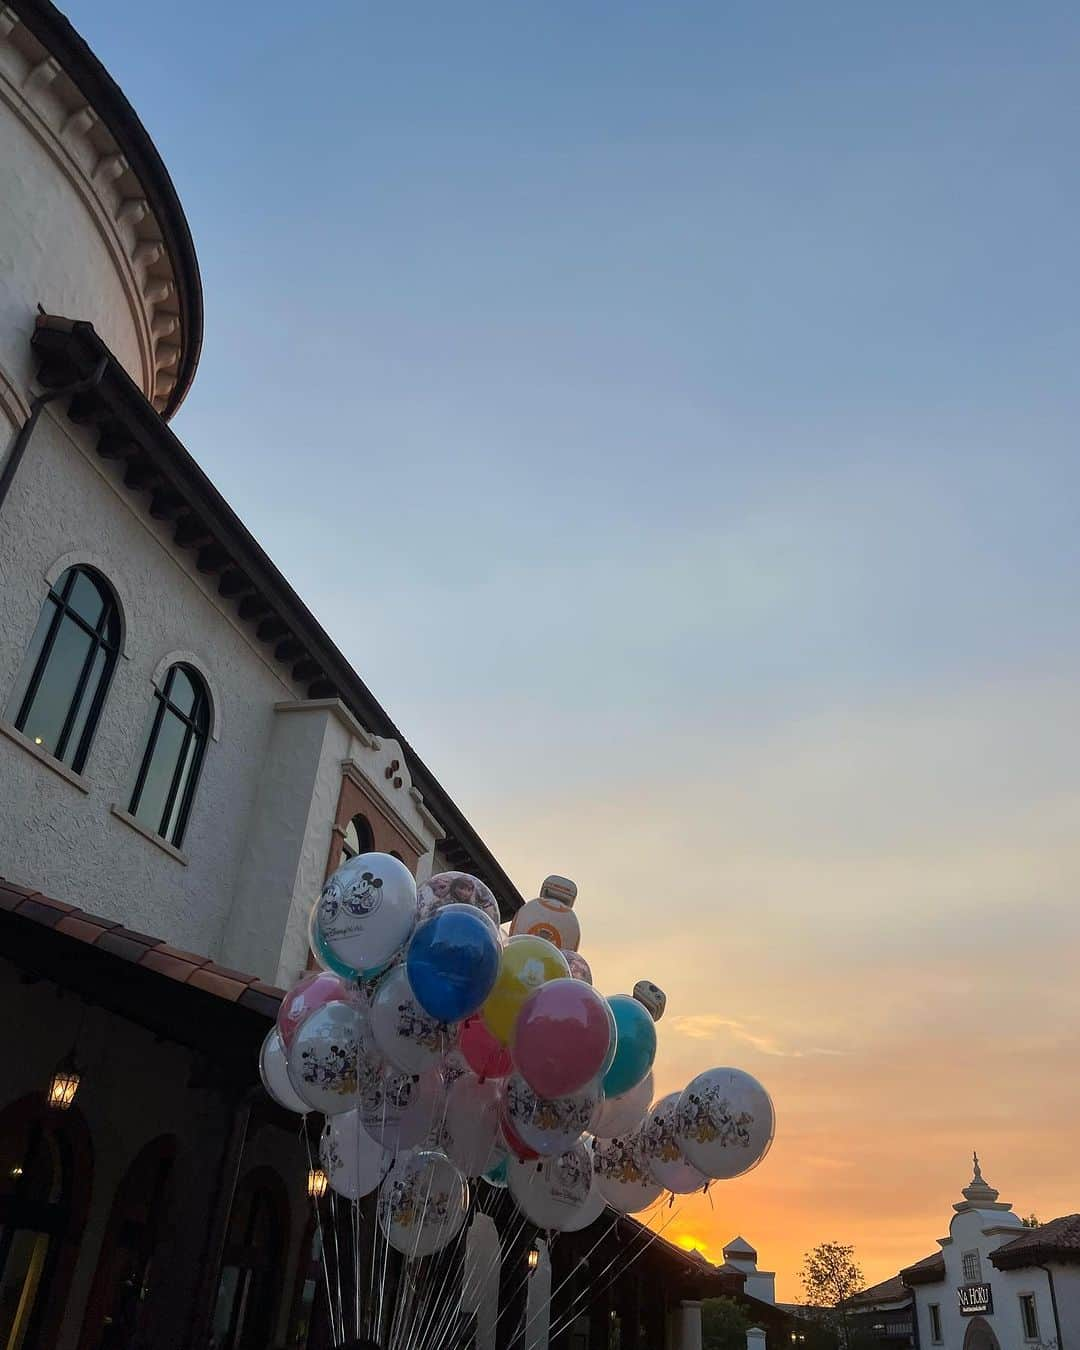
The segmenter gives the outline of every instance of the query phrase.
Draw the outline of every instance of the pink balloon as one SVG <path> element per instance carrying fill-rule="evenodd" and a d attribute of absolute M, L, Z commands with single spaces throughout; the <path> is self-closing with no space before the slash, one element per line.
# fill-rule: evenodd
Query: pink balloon
<path fill-rule="evenodd" d="M 533 1161 L 539 1159 L 540 1155 L 523 1142 L 506 1117 L 505 1110 L 500 1113 L 500 1128 L 508 1148 L 518 1159 L 524 1162 Z"/>
<path fill-rule="evenodd" d="M 469 1066 L 480 1080 L 504 1078 L 513 1067 L 509 1052 L 489 1031 L 480 1014 L 475 1014 L 463 1022 L 460 1035 L 459 1047 Z"/>
<path fill-rule="evenodd" d="M 290 1048 L 301 1023 L 312 1012 L 331 1001 L 354 1002 L 354 990 L 336 975 L 326 970 L 315 970 L 304 975 L 282 999 L 277 1016 L 277 1026 L 286 1051 Z"/>
<path fill-rule="evenodd" d="M 551 980 L 534 991 L 522 1006 L 515 1025 L 511 1045 L 514 1061 L 523 1078 L 538 1096 L 547 1099 L 561 1098 L 581 1090 L 602 1072 L 616 1035 L 614 1020 L 606 1000 L 590 986 L 573 977 Z"/>

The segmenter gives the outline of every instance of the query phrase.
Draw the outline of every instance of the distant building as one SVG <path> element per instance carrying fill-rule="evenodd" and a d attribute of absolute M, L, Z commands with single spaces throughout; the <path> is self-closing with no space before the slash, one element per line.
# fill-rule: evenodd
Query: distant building
<path fill-rule="evenodd" d="M 744 1290 L 745 1294 L 767 1304 L 775 1305 L 775 1272 L 759 1271 L 757 1267 L 757 1253 L 743 1237 L 737 1235 L 723 1248 L 724 1268 L 740 1273 L 744 1276 Z"/>
<path fill-rule="evenodd" d="M 926 1350 L 1074 1350 L 1080 1343 L 1080 1214 L 1068 1215 L 1029 1229 L 984 1178 L 976 1155 L 973 1176 L 953 1210 L 948 1236 L 938 1239 L 939 1250 L 903 1269 L 898 1276 L 865 1290 L 847 1305 L 861 1344 L 875 1342 L 883 1348 L 911 1345 Z"/>

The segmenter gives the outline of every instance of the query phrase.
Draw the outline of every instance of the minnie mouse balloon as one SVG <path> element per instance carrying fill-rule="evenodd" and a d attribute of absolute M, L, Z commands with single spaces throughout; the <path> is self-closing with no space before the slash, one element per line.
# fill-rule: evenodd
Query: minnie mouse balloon
<path fill-rule="evenodd" d="M 592 1131 L 598 1137 L 613 1138 L 634 1133 L 640 1128 L 651 1103 L 653 1094 L 653 1077 L 651 1071 L 641 1082 L 619 1097 L 604 1098 Z"/>
<path fill-rule="evenodd" d="M 329 1116 L 356 1108 L 361 1094 L 378 1072 L 381 1064 L 367 1020 L 363 1013 L 351 1003 L 336 1001 L 324 1005 L 310 1014 L 299 1026 L 288 1054 L 289 1078 L 296 1091 L 311 1107 Z"/>
<path fill-rule="evenodd" d="M 697 1076 L 679 1097 L 674 1121 L 676 1138 L 684 1156 L 707 1176 L 716 1179 L 730 1179 L 741 1175 L 760 1163 L 769 1150 L 774 1136 L 775 1116 L 771 1098 L 762 1085 L 749 1074 L 734 1068 L 713 1068 Z"/>
<path fill-rule="evenodd" d="M 379 1224 L 390 1246 L 410 1259 L 428 1256 L 445 1248 L 461 1229 L 467 1213 L 469 1201 L 467 1184 L 453 1163 L 442 1153 L 435 1151 L 420 1151 L 398 1155 L 380 1190 L 378 1205 Z"/>
<path fill-rule="evenodd" d="M 506 1121 L 515 1135 L 530 1149 L 545 1158 L 568 1152 L 591 1126 L 599 1106 L 599 1089 L 592 1084 L 577 1093 L 553 1100 L 540 1098 L 519 1074 L 515 1073 L 506 1080 L 504 1107 Z"/>
<path fill-rule="evenodd" d="M 385 1065 L 382 1073 L 369 1083 L 361 1097 L 358 1109 L 362 1126 L 374 1140 L 393 1153 L 416 1147 L 426 1139 L 434 1126 L 441 1120 L 444 1107 L 444 1086 L 439 1070 L 433 1069 L 417 1077 Z"/>
<path fill-rule="evenodd" d="M 429 1014 L 443 1022 L 456 1022 L 477 1011 L 493 989 L 499 972 L 501 952 L 497 927 L 485 913 L 468 905 L 455 904 L 444 907 L 418 926 L 409 944 L 406 961 L 409 982 L 421 1007 Z"/>
<path fill-rule="evenodd" d="M 485 913 L 498 928 L 500 915 L 497 902 L 490 888 L 477 878 L 463 872 L 449 871 L 435 875 L 418 888 L 418 911 L 420 922 L 447 906 L 453 904 L 471 905 Z"/>
<path fill-rule="evenodd" d="M 278 1029 L 272 1028 L 265 1038 L 260 1051 L 259 1064 L 260 1075 L 264 1088 L 273 1101 L 285 1109 L 300 1114 L 305 1114 L 311 1109 L 307 1101 L 300 1097 L 293 1086 L 289 1076 L 286 1053 Z"/>
<path fill-rule="evenodd" d="M 417 898 L 415 882 L 406 865 L 390 854 L 364 853 L 349 860 L 330 877 L 316 906 L 312 930 L 313 948 L 340 974 L 358 973 L 365 978 L 382 970 L 408 941 L 417 920 Z"/>
<path fill-rule="evenodd" d="M 512 1196 L 524 1216 L 541 1229 L 564 1230 L 584 1208 L 588 1201 L 592 1187 L 592 1164 L 588 1149 L 582 1141 L 563 1154 L 549 1158 L 539 1165 L 512 1160 L 508 1167 L 508 1184 Z"/>
<path fill-rule="evenodd" d="M 675 1131 L 675 1117 L 680 1097 L 680 1093 L 671 1093 L 660 1099 L 649 1111 L 639 1135 L 642 1157 L 649 1173 L 663 1188 L 677 1194 L 685 1194 L 704 1188 L 708 1179 L 701 1171 L 690 1163 L 682 1153 Z"/>
<path fill-rule="evenodd" d="M 453 1037 L 448 1027 L 428 1014 L 417 1001 L 409 983 L 405 966 L 399 965 L 386 974 L 379 982 L 371 1008 L 370 1018 L 376 1044 L 381 1052 L 394 1066 L 417 1075 L 438 1064 L 452 1044 Z"/>
<path fill-rule="evenodd" d="M 354 1110 L 334 1116 L 327 1121 L 319 1146 L 320 1161 L 327 1176 L 330 1187 L 338 1194 L 350 1200 L 359 1199 L 373 1191 L 383 1179 L 393 1160 L 393 1155 L 373 1141 L 361 1126 L 358 1113 Z"/>
<path fill-rule="evenodd" d="M 578 1091 L 600 1076 L 618 1055 L 615 1043 L 615 1023 L 609 1003 L 592 987 L 571 977 L 546 982 L 524 1002 L 516 1020 L 511 1040 L 511 1050 L 518 1072 L 539 1096 L 550 1099 L 561 1098 Z M 636 1005 L 648 1021 L 648 1015 Z"/>
<path fill-rule="evenodd" d="M 592 1157 L 597 1186 L 605 1201 L 621 1214 L 638 1213 L 655 1203 L 665 1190 L 647 1171 L 641 1151 L 639 1134 L 610 1139 L 594 1138 L 591 1142 Z"/>

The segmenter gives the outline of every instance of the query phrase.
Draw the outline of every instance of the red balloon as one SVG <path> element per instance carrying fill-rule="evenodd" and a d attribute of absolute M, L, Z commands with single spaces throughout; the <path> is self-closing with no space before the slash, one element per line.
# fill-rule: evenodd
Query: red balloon
<path fill-rule="evenodd" d="M 537 1095 L 546 1099 L 557 1099 L 579 1091 L 598 1077 L 609 1063 L 616 1033 L 614 1020 L 606 1000 L 592 987 L 577 979 L 565 978 L 550 981 L 536 989 L 522 1006 L 515 1024 L 511 1045 L 513 1059 L 521 1075 Z"/>
<path fill-rule="evenodd" d="M 460 1049 L 469 1066 L 480 1079 L 498 1079 L 506 1076 L 513 1067 L 509 1051 L 500 1043 L 488 1029 L 480 1014 L 475 1014 L 463 1021 L 459 1043 Z"/>
<path fill-rule="evenodd" d="M 509 1122 L 504 1111 L 500 1116 L 500 1127 L 507 1146 L 510 1150 L 521 1162 L 535 1161 L 541 1156 L 525 1144 Z"/>

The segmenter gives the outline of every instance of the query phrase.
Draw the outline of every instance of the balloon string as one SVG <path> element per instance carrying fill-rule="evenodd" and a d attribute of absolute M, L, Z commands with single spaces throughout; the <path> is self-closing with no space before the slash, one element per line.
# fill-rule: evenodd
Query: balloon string
<path fill-rule="evenodd" d="M 312 1199 L 319 1241 L 320 1259 L 326 1286 L 328 1314 L 332 1317 L 332 1298 L 327 1250 L 326 1245 L 318 1196 L 313 1194 Z M 307 1127 L 306 1113 L 301 1118 L 300 1134 L 304 1140 L 309 1164 L 309 1177 L 314 1171 L 314 1162 Z"/>

